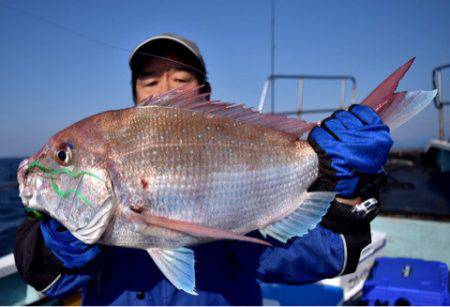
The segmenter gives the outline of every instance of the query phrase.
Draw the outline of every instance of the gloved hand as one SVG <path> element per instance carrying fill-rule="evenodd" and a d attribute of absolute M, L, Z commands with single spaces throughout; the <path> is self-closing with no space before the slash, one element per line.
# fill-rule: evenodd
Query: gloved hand
<path fill-rule="evenodd" d="M 348 198 L 356 197 L 362 188 L 358 184 L 363 182 L 362 178 L 367 174 L 372 175 L 380 173 L 382 166 L 386 163 L 389 151 L 393 143 L 389 133 L 389 127 L 384 125 L 376 113 L 369 107 L 361 105 L 352 105 L 348 111 L 340 110 L 324 120 L 320 126 L 314 128 L 309 135 L 308 140 L 311 145 L 319 156 L 319 177 L 315 184 L 316 190 L 336 191 L 340 196 Z"/>
<path fill-rule="evenodd" d="M 73 236 L 61 223 L 54 219 L 50 218 L 46 218 L 42 220 L 40 225 L 42 234 L 46 245 L 50 250 L 61 262 L 66 269 L 79 269 L 83 267 L 97 256 L 100 250 L 97 245 L 87 245 Z"/>
<path fill-rule="evenodd" d="M 361 105 L 352 105 L 348 111 L 340 110 L 334 113 L 323 121 L 320 126 L 314 128 L 309 135 L 308 140 L 311 145 L 319 156 L 319 177 L 310 190 L 327 191 L 336 191 L 340 197 L 349 198 L 360 197 L 364 200 L 374 197 L 378 197 L 378 192 L 385 181 L 385 176 L 381 169 L 387 160 L 389 151 L 393 143 L 389 131 L 389 127 L 382 123 L 381 119 L 370 107 Z M 343 220 L 349 224 L 362 223 L 372 220 L 379 211 L 379 204 L 369 203 L 366 209 L 357 210 L 353 207 L 341 204 L 335 200 L 326 216 L 324 217 L 325 225 L 334 230 L 342 231 L 333 226 L 343 225 Z"/>

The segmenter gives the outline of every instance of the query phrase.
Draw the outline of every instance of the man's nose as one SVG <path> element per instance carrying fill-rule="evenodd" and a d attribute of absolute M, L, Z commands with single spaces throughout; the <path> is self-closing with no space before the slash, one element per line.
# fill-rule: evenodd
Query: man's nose
<path fill-rule="evenodd" d="M 174 88 L 171 85 L 168 74 L 166 73 L 164 73 L 161 77 L 156 90 L 156 95 L 160 95 Z"/>

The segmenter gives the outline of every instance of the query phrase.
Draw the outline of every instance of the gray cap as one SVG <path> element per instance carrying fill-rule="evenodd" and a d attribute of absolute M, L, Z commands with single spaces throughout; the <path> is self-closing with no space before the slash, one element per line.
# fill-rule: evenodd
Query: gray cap
<path fill-rule="evenodd" d="M 142 57 L 155 55 L 158 56 L 157 52 L 153 53 L 152 50 L 154 49 L 158 46 L 164 45 L 167 43 L 174 43 L 179 46 L 180 46 L 188 51 L 188 54 L 192 54 L 195 58 L 197 63 L 194 67 L 190 67 L 192 68 L 205 75 L 206 75 L 206 69 L 204 60 L 196 43 L 181 36 L 175 34 L 169 33 L 163 33 L 163 34 L 149 38 L 137 46 L 130 55 L 129 60 L 129 65 L 132 70 L 135 68 L 138 61 L 138 58 Z"/>

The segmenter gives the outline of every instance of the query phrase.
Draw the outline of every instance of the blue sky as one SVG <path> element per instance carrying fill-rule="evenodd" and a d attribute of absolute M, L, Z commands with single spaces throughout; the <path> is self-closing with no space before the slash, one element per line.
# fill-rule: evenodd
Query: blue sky
<path fill-rule="evenodd" d="M 70 124 L 89 115 L 107 110 L 131 106 L 130 75 L 127 64 L 129 52 L 144 39 L 165 32 L 175 32 L 198 42 L 207 63 L 214 98 L 226 101 L 243 102 L 250 106 L 257 106 L 264 80 L 270 72 L 269 52 L 270 48 L 270 1 L 117 1 L 0 0 L 0 156 L 26 156 L 38 150 L 51 135 Z M 400 90 L 431 89 L 431 74 L 433 67 L 450 62 L 450 1 L 383 0 L 379 1 L 278 1 L 276 3 L 276 72 L 288 74 L 345 74 L 355 76 L 358 82 L 357 97 L 360 101 L 381 81 L 395 69 L 413 56 L 417 57 L 415 64 L 400 85 Z M 421 115 L 393 133 L 397 148 L 424 148 L 429 140 L 438 136 L 437 111 L 431 105 Z M 331 82 L 306 82 L 305 87 L 305 108 L 337 106 L 339 100 L 339 84 Z M 295 108 L 296 83 L 278 82 L 277 101 L 280 111 Z M 450 93 L 450 78 L 446 77 L 447 87 Z M 77 35 L 64 29 L 70 29 L 82 35 Z M 85 37 L 106 43 L 100 44 Z"/>

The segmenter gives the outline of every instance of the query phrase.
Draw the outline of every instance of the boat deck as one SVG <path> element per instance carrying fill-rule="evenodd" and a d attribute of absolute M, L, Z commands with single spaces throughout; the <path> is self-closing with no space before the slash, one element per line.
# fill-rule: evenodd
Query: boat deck
<path fill-rule="evenodd" d="M 383 188 L 380 196 L 380 200 L 382 204 L 382 212 L 385 214 L 424 219 L 446 221 L 450 221 L 450 172 L 440 172 L 433 164 L 429 156 L 418 152 L 403 152 L 391 154 L 390 158 L 385 168 L 388 175 L 388 181 L 386 187 Z"/>
<path fill-rule="evenodd" d="M 440 261 L 446 263 L 450 268 L 450 254 L 447 247 L 450 246 L 450 223 L 406 218 L 379 216 L 372 223 L 372 230 L 385 233 L 388 238 L 383 253 L 384 256 L 393 257 L 401 257 L 420 258 L 425 260 Z"/>
<path fill-rule="evenodd" d="M 435 164 L 432 157 L 417 151 L 392 153 L 385 168 L 388 174 L 388 180 L 387 184 L 380 193 L 380 200 L 382 204 L 382 214 L 372 222 L 372 229 L 378 231 L 386 233 L 388 240 L 383 254 L 392 257 L 408 257 L 445 262 L 450 268 L 450 254 L 447 249 L 450 244 L 450 172 L 441 172 Z"/>

